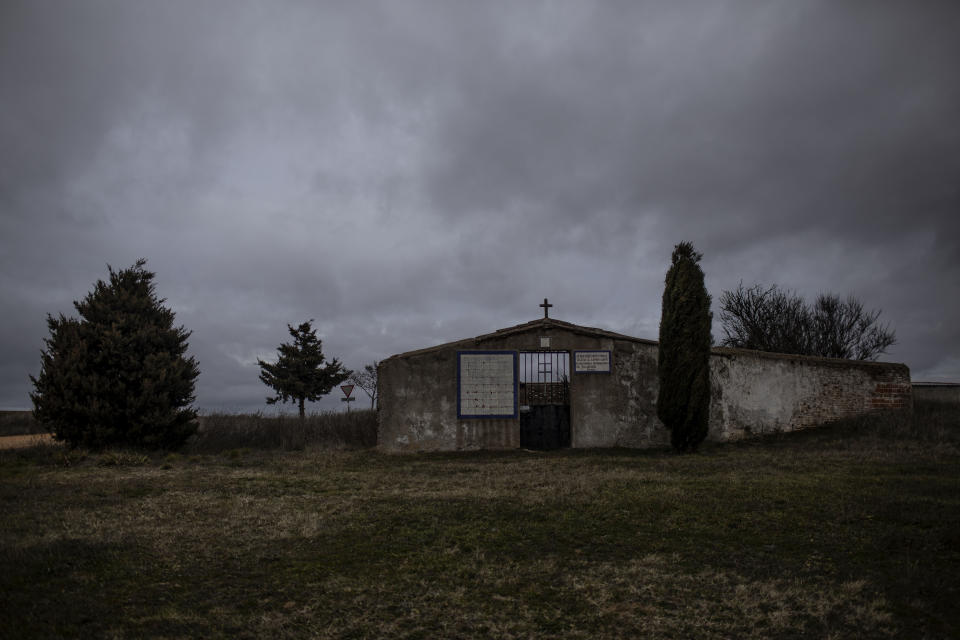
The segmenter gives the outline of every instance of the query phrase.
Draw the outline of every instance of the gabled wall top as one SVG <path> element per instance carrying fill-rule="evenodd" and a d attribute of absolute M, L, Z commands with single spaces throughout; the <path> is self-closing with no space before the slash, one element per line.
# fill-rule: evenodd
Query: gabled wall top
<path fill-rule="evenodd" d="M 498 330 L 494 332 L 478 336 L 402 353 L 392 356 L 387 359 L 402 358 L 424 354 L 451 348 L 471 348 L 479 346 L 486 342 L 517 334 L 540 331 L 547 329 L 559 329 L 583 336 L 615 339 L 656 346 L 657 342 L 625 335 L 597 328 L 581 326 L 551 318 L 541 318 L 526 323 Z"/>

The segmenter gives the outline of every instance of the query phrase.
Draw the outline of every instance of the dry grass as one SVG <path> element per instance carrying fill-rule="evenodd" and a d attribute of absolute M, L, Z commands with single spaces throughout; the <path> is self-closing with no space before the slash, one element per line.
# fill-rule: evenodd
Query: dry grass
<path fill-rule="evenodd" d="M 371 410 L 358 410 L 347 413 L 330 412 L 310 414 L 302 420 L 297 416 L 279 414 L 270 417 L 261 413 L 243 414 L 212 413 L 201 417 L 198 433 L 188 442 L 185 450 L 194 453 L 215 453 L 242 448 L 265 449 L 302 450 L 307 447 L 318 447 L 330 449 L 370 448 L 376 446 L 377 431 L 376 412 Z"/>
<path fill-rule="evenodd" d="M 313 446 L 294 452 L 230 449 L 221 454 L 149 454 L 124 450 L 96 454 L 45 447 L 0 453 L 0 627 L 8 637 L 304 638 L 363 637 L 765 638 L 769 637 L 884 638 L 956 637 L 960 630 L 960 497 L 960 426 L 956 409 L 920 409 L 917 419 L 864 420 L 756 443 L 714 446 L 695 456 L 622 450 L 389 456 L 363 450 L 333 451 Z"/>
<path fill-rule="evenodd" d="M 39 434 L 20 435 L 0 436 L 0 449 L 5 449 L 31 447 L 46 444 L 53 444 L 52 435 L 48 433 L 37 433 Z"/>

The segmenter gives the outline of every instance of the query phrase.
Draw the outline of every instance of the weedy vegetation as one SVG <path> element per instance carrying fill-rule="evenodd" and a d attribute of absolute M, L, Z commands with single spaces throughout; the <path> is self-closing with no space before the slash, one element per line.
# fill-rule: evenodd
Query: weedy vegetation
<path fill-rule="evenodd" d="M 302 450 L 260 449 L 250 439 L 214 446 L 215 419 L 208 444 L 176 453 L 119 449 L 94 452 L 50 446 L 0 452 L 0 627 L 5 637 L 302 638 L 323 637 L 801 638 L 940 638 L 960 635 L 960 414 L 955 406 L 919 404 L 913 414 L 875 415 L 804 432 L 733 444 L 704 444 L 696 455 L 634 450 L 451 453 L 395 456 L 304 440 Z"/>
<path fill-rule="evenodd" d="M 260 413 L 246 414 L 212 413 L 201 417 L 198 432 L 188 443 L 184 450 L 195 453 L 214 453 L 243 448 L 260 449 L 302 450 L 306 448 L 346 449 L 371 448 L 376 446 L 377 436 L 377 423 L 376 412 L 372 410 L 359 410 L 348 412 L 328 412 L 309 414 L 302 419 L 291 415 L 278 414 L 271 416 Z"/>
<path fill-rule="evenodd" d="M 36 422 L 33 418 L 31 411 L 0 411 L 0 437 L 16 435 L 24 435 L 38 433 L 44 430 Z"/>

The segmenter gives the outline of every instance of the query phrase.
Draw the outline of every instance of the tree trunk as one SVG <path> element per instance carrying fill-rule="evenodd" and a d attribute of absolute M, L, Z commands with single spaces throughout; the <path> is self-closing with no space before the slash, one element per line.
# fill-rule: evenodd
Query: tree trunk
<path fill-rule="evenodd" d="M 305 399 L 304 397 L 300 397 L 299 400 L 299 416 L 302 421 L 305 417 L 305 409 L 304 405 Z"/>

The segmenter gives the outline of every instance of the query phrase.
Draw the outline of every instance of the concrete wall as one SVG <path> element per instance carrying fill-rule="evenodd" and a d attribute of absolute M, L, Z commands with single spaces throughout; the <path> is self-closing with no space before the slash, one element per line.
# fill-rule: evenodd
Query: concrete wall
<path fill-rule="evenodd" d="M 901 364 L 862 362 L 766 353 L 722 348 L 714 349 L 711 359 L 711 377 L 712 391 L 709 438 L 716 441 L 728 441 L 766 433 L 792 431 L 875 410 L 911 408 L 912 400 L 909 369 Z"/>
<path fill-rule="evenodd" d="M 658 389 L 657 368 L 657 348 L 656 344 L 607 339 L 596 346 L 576 346 L 575 349 L 608 349 L 612 351 L 612 374 L 571 374 L 571 446 L 578 448 L 625 447 L 639 448 L 668 445 L 670 440 L 669 432 L 656 416 L 656 402 Z"/>
<path fill-rule="evenodd" d="M 653 342 L 549 320 L 544 320 L 459 342 L 392 357 L 381 362 L 379 372 L 379 448 L 388 451 L 413 451 L 518 448 L 520 437 L 520 419 L 457 419 L 457 352 L 461 350 L 501 350 L 534 351 L 540 348 L 540 337 L 550 337 L 550 350 L 611 350 L 612 374 L 574 373 L 571 356 L 570 391 L 571 446 L 576 447 L 657 447 L 669 445 L 669 433 L 656 416 L 657 378 L 657 345 Z M 709 439 L 717 441 L 735 440 L 765 433 L 796 430 L 872 410 L 912 407 L 909 369 L 899 364 L 857 362 L 714 348 L 710 361 L 712 392 Z"/>
<path fill-rule="evenodd" d="M 913 383 L 913 395 L 915 400 L 940 402 L 960 404 L 960 384 L 956 383 Z"/>
<path fill-rule="evenodd" d="M 381 362 L 379 372 L 379 448 L 390 451 L 464 450 L 486 448 L 515 448 L 519 446 L 520 419 L 457 419 L 457 351 L 471 349 L 533 351 L 540 349 L 540 337 L 550 337 L 550 349 L 561 351 L 586 350 L 611 350 L 613 373 L 574 374 L 571 360 L 570 387 L 571 443 L 573 447 L 640 447 L 669 443 L 669 434 L 656 417 L 656 344 L 646 341 L 609 334 L 573 330 L 554 322 L 542 322 L 517 331 L 507 330 L 472 339 L 392 357 Z"/>
<path fill-rule="evenodd" d="M 379 422 L 378 445 L 386 450 L 454 450 L 462 448 L 457 442 L 462 442 L 463 434 L 458 432 L 456 386 L 456 350 L 444 349 L 438 351 L 388 359 L 381 362 L 378 369 L 378 418 Z M 505 439 L 498 443 L 491 443 L 490 447 L 509 446 L 512 441 Z"/>

